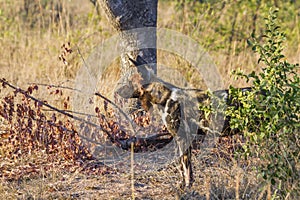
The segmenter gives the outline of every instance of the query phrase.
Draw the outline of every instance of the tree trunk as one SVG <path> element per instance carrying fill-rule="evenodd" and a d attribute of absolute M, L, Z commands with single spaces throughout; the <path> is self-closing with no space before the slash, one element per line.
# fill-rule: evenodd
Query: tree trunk
<path fill-rule="evenodd" d="M 157 16 L 157 6 L 158 0 L 118 0 L 112 1 L 104 0 L 100 0 L 101 4 L 107 15 L 110 21 L 113 26 L 120 34 L 122 52 L 121 59 L 121 68 L 123 76 L 130 76 L 135 68 L 129 60 L 129 58 L 136 60 L 138 55 L 151 67 L 155 75 L 157 71 L 156 65 L 157 61 L 156 52 L 156 38 Z M 145 82 L 148 77 L 145 76 L 143 78 Z M 141 48 L 144 47 L 152 47 L 150 48 Z"/>

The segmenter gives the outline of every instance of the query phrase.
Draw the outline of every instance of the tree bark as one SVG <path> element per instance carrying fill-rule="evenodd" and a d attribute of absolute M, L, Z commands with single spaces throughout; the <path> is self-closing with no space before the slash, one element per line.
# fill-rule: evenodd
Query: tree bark
<path fill-rule="evenodd" d="M 129 58 L 136 60 L 139 55 L 152 69 L 155 75 L 157 73 L 156 62 L 157 64 L 156 47 L 156 42 L 157 12 L 157 6 L 158 0 L 113 0 L 100 0 L 102 6 L 110 22 L 120 35 L 122 53 L 121 58 L 121 68 L 123 76 L 130 76 L 136 67 L 129 60 Z M 147 77 L 142 74 L 142 78 L 146 81 Z M 142 46 L 151 47 L 149 48 L 141 48 Z"/>

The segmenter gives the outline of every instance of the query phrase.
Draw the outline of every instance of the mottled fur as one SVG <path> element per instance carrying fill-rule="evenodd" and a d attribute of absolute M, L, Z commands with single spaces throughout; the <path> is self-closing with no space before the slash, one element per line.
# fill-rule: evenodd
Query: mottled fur
<path fill-rule="evenodd" d="M 181 91 L 184 90 L 162 80 L 153 74 L 152 70 L 147 67 L 145 62 L 138 56 L 137 61 L 130 59 L 137 68 L 142 77 L 142 74 L 146 75 L 149 81 L 151 82 L 147 83 L 135 84 L 129 83 L 130 86 L 125 85 L 118 89 L 118 93 L 125 98 L 138 98 L 144 111 L 148 111 L 155 105 L 159 106 L 161 113 L 161 117 L 164 123 L 164 124 L 175 139 L 180 149 L 180 154 L 179 171 L 183 179 L 181 184 L 182 188 L 191 186 L 193 182 L 193 178 L 191 158 L 191 146 L 186 149 L 181 149 L 181 145 L 178 138 L 179 137 L 178 132 L 180 126 L 182 114 L 182 106 L 179 100 L 181 94 L 187 94 Z M 213 96 L 223 100 L 229 105 L 239 106 L 234 104 L 237 102 L 231 102 L 228 90 L 221 90 L 213 92 Z M 194 95 L 199 104 L 209 104 L 211 100 L 209 96 L 206 92 L 199 90 L 195 90 Z M 229 118 L 227 117 L 224 123 L 224 125 L 220 132 L 225 135 L 233 133 L 229 126 Z M 205 119 L 203 111 L 199 110 L 200 114 L 200 120 L 204 120 L 206 125 L 210 124 L 207 119 Z M 204 136 L 206 131 L 199 128 L 197 133 Z M 241 91 L 246 91 L 251 90 L 251 88 L 245 88 Z"/>

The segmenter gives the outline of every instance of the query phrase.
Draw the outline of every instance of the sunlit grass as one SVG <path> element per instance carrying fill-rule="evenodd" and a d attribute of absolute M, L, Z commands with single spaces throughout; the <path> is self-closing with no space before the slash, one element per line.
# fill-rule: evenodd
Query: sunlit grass
<path fill-rule="evenodd" d="M 44 7 L 40 4 L 36 9 L 30 8 L 32 13 L 27 16 L 24 10 L 24 1 L 0 1 L 0 78 L 4 78 L 20 87 L 27 88 L 29 83 L 43 83 L 68 86 L 72 87 L 78 70 L 84 63 L 77 51 L 78 47 L 84 59 L 88 57 L 90 52 L 103 41 L 116 33 L 110 25 L 102 11 L 99 16 L 90 1 L 69 1 L 63 0 L 60 17 L 56 17 L 54 7 Z M 178 198 L 181 194 L 177 190 L 178 174 L 174 166 L 144 174 L 134 174 L 134 183 L 135 195 L 132 194 L 131 172 L 100 175 L 92 175 L 81 172 L 80 167 L 73 170 L 66 170 L 63 166 L 69 163 L 51 162 L 43 152 L 33 155 L 29 155 L 13 160 L 9 160 L 2 155 L 4 147 L 0 147 L 1 170 L 7 168 L 18 171 L 22 167 L 34 163 L 38 168 L 37 173 L 21 174 L 19 180 L 7 180 L 0 170 L 0 199 L 12 198 L 29 199 L 46 199 L 95 198 L 112 199 L 129 198 L 133 196 L 137 198 L 170 199 Z M 247 72 L 254 70 L 259 71 L 257 64 L 257 57 L 247 45 L 246 40 L 251 35 L 250 22 L 253 15 L 250 10 L 243 7 L 246 11 L 237 10 L 236 23 L 232 33 L 232 24 L 234 17 L 232 10 L 235 4 L 228 2 L 223 9 L 222 2 L 212 7 L 188 4 L 184 7 L 184 11 L 176 9 L 175 2 L 167 1 L 159 1 L 158 27 L 169 28 L 179 31 L 195 39 L 209 52 L 219 69 L 224 81 L 225 87 L 232 85 L 239 87 L 247 86 L 245 82 L 234 81 L 230 76 L 231 70 L 241 68 Z M 211 149 L 211 153 L 205 156 L 201 155 L 201 149 L 194 152 L 193 157 L 195 184 L 183 197 L 188 199 L 193 197 L 197 199 L 248 199 L 267 198 L 268 187 L 261 188 L 257 175 L 252 169 L 255 165 L 256 160 L 250 160 L 240 163 L 227 150 L 232 141 Z M 282 25 L 288 33 L 286 55 L 291 62 L 300 62 L 300 47 L 299 16 L 294 13 L 299 13 L 299 5 L 280 3 L 283 9 Z M 192 74 L 188 63 L 177 56 L 163 51 L 158 51 L 158 63 L 178 69 L 182 76 L 196 87 L 207 89 L 201 77 Z M 115 83 L 115 76 L 119 76 L 119 60 L 112 60 L 110 68 L 106 72 L 106 86 L 100 89 L 104 92 L 111 90 L 110 86 Z M 62 51 L 61 46 L 69 41 L 74 52 L 66 57 L 69 64 L 65 64 L 58 58 Z M 59 104 L 46 90 L 40 89 L 39 97 Z M 260 31 L 263 19 L 258 18 L 255 30 Z M 9 129 L 0 118 L 0 131 Z M 258 17 L 262 17 L 265 7 L 258 10 Z M 43 170 L 48 165 L 53 165 L 50 171 Z M 36 1 L 40 3 L 45 1 Z"/>

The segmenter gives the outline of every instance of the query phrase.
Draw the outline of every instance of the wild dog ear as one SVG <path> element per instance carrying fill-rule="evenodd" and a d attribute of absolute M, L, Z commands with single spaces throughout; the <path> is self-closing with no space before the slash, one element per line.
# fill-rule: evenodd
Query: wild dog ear
<path fill-rule="evenodd" d="M 128 56 L 129 61 L 135 66 L 136 66 L 138 72 L 142 77 L 144 81 L 144 83 L 150 82 L 153 80 L 151 79 L 156 79 L 156 77 L 152 69 L 148 64 L 141 56 L 137 56 L 136 60 L 133 59 Z"/>
<path fill-rule="evenodd" d="M 142 57 L 138 55 L 135 61 L 134 59 L 133 59 L 128 56 L 129 61 L 130 61 L 137 67 L 138 66 L 147 64 L 147 63 Z"/>

